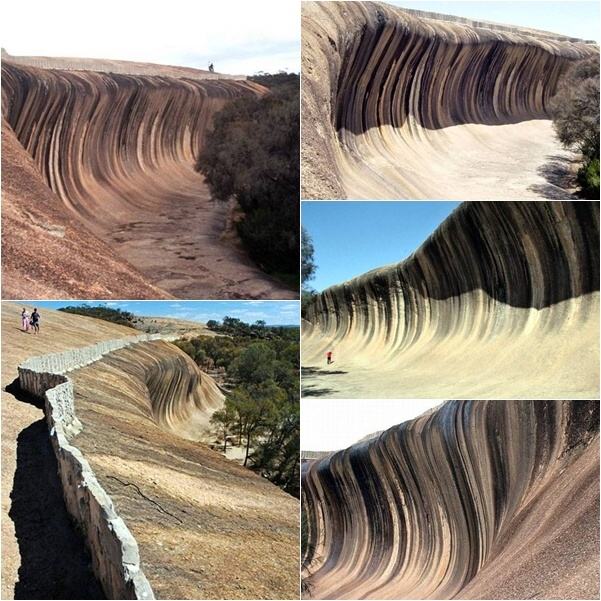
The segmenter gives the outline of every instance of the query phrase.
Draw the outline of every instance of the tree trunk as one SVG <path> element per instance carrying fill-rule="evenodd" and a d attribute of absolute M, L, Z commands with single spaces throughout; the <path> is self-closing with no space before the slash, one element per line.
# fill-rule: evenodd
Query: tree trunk
<path fill-rule="evenodd" d="M 251 438 L 250 433 L 247 433 L 246 451 L 244 463 L 244 467 L 246 467 L 249 454 L 250 442 Z"/>

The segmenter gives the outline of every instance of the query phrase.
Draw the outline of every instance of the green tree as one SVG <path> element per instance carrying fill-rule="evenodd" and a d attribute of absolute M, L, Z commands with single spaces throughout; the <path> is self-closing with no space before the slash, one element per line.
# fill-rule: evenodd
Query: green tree
<path fill-rule="evenodd" d="M 249 345 L 233 362 L 230 367 L 231 375 L 241 381 L 247 384 L 258 384 L 274 377 L 274 362 L 277 354 L 266 343 L 260 342 Z"/>
<path fill-rule="evenodd" d="M 301 232 L 301 281 L 303 285 L 314 278 L 317 267 L 314 261 L 314 247 L 312 239 L 305 227 L 303 225 Z"/>
<path fill-rule="evenodd" d="M 285 398 L 285 394 L 271 379 L 257 384 L 253 384 L 246 387 L 239 386 L 227 397 L 226 402 L 235 416 L 238 425 L 240 438 L 244 437 L 246 441 L 244 467 L 248 462 L 250 450 L 254 437 L 259 435 L 262 431 L 275 417 L 277 413 L 278 403 Z"/>
<path fill-rule="evenodd" d="M 225 453 L 227 449 L 227 439 L 230 432 L 235 421 L 236 416 L 230 405 L 226 403 L 222 409 L 215 411 L 211 417 L 211 423 L 216 426 L 221 430 L 223 438 L 223 452 Z"/>
<path fill-rule="evenodd" d="M 198 158 L 196 168 L 204 174 L 214 197 L 221 200 L 235 198 L 243 214 L 237 225 L 238 232 L 250 255 L 264 270 L 278 276 L 292 286 L 298 287 L 299 239 L 299 137 L 300 121 L 299 98 L 299 76 L 285 77 L 280 81 L 273 79 L 271 91 L 261 97 L 247 96 L 234 100 L 215 116 L 213 127 Z"/>
<path fill-rule="evenodd" d="M 583 155 L 583 164 L 578 173 L 578 182 L 585 198 L 599 199 L 599 176 L 600 94 L 599 71 L 599 55 L 575 62 L 561 78 L 556 93 L 552 99 L 549 107 L 556 133 L 564 146 L 579 152 Z"/>

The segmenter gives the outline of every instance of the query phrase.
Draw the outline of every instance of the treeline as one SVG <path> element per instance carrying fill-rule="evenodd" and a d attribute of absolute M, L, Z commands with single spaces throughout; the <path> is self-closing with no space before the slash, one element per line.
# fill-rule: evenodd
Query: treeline
<path fill-rule="evenodd" d="M 263 74 L 250 78 L 269 88 L 270 92 L 262 97 L 242 97 L 228 104 L 215 117 L 212 131 L 207 136 L 204 148 L 198 158 L 196 169 L 204 174 L 214 197 L 221 200 L 235 199 L 243 214 L 236 224 L 239 235 L 253 260 L 264 270 L 293 288 L 298 290 L 299 243 L 298 236 L 300 220 L 299 203 L 299 135 L 300 122 L 299 99 L 299 75 L 280 73 L 275 75 Z"/>
<path fill-rule="evenodd" d="M 64 312 L 91 317 L 134 328 L 140 322 L 139 318 L 130 312 L 104 306 L 100 305 L 96 306 L 82 305 L 77 306 L 70 306 L 57 309 Z"/>
<path fill-rule="evenodd" d="M 245 323 L 239 319 L 226 316 L 221 323 L 214 320 L 209 320 L 206 325 L 209 329 L 218 333 L 233 336 L 267 339 L 270 338 L 280 338 L 288 340 L 298 340 L 298 328 L 287 326 L 267 326 L 264 321 L 259 320 L 252 324 Z"/>
<path fill-rule="evenodd" d="M 583 158 L 583 163 L 577 174 L 577 181 L 580 187 L 580 194 L 584 198 L 598 201 L 600 192 L 600 90 L 599 55 L 576 62 L 571 66 L 561 79 L 556 93 L 551 102 L 550 110 L 556 132 L 564 147 L 580 152 Z"/>
<path fill-rule="evenodd" d="M 212 422 L 219 434 L 225 449 L 230 440 L 245 450 L 244 464 L 294 496 L 299 497 L 300 443 L 299 406 L 299 328 L 282 328 L 282 335 L 278 335 L 279 328 L 272 328 L 259 324 L 260 334 L 256 332 L 257 324 L 233 323 L 225 318 L 223 324 L 235 330 L 234 335 L 211 337 L 203 336 L 175 342 L 203 369 L 225 368 L 231 387 L 222 409 L 214 413 Z M 250 333 L 241 333 L 247 326 Z"/>
<path fill-rule="evenodd" d="M 303 318 L 306 317 L 306 309 L 312 301 L 316 294 L 316 292 L 312 287 L 309 282 L 314 279 L 317 269 L 314 256 L 315 252 L 313 241 L 311 236 L 304 226 L 302 226 L 301 233 L 301 314 Z"/>

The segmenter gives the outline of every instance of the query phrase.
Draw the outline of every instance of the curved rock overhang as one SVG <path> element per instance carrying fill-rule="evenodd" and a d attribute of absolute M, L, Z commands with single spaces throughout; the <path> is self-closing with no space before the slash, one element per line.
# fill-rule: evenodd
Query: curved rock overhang
<path fill-rule="evenodd" d="M 534 593 L 541 598 L 596 598 L 599 594 L 599 403 L 595 401 L 449 401 L 435 412 L 394 427 L 368 441 L 359 443 L 308 465 L 303 479 L 303 500 L 309 538 L 303 566 L 306 590 L 312 598 L 438 599 L 455 598 L 527 598 Z M 567 559 L 575 554 L 580 558 L 574 565 Z"/>
<path fill-rule="evenodd" d="M 426 167 L 418 174 L 426 180 L 438 177 L 436 166 L 454 142 L 479 147 L 484 154 L 495 139 L 502 146 L 504 133 L 496 130 L 488 139 L 481 128 L 456 131 L 456 126 L 468 125 L 505 126 L 522 122 L 549 119 L 548 106 L 560 76 L 572 62 L 598 53 L 598 47 L 592 43 L 549 33 L 403 9 L 377 2 L 329 3 L 305 3 L 303 25 L 303 136 L 304 198 L 441 198 L 447 195 L 434 196 L 437 182 L 420 182 L 416 174 L 422 161 L 431 161 L 430 178 Z M 360 184 L 361 177 L 372 181 Z"/>
<path fill-rule="evenodd" d="M 497 375 L 513 373 L 526 358 L 539 361 L 538 375 L 543 374 L 549 358 L 546 354 L 555 343 L 558 358 L 565 351 L 573 362 L 578 338 L 585 346 L 579 364 L 580 376 L 559 372 L 554 368 L 547 373 L 549 383 L 555 380 L 557 394 L 572 379 L 590 379 L 585 398 L 598 397 L 598 342 L 594 337 L 598 328 L 599 253 L 599 204 L 595 202 L 539 202 L 468 202 L 460 205 L 410 257 L 400 263 L 377 269 L 319 293 L 307 307 L 302 331 L 304 366 L 322 365 L 326 351 L 335 348 L 336 370 L 347 370 L 357 375 L 377 365 L 378 373 L 365 378 L 364 387 L 373 381 L 375 387 L 390 378 L 398 378 L 420 364 L 423 372 L 438 373 L 456 358 L 458 368 L 472 360 L 471 369 L 484 370 L 497 361 Z M 475 371 L 469 376 L 475 383 L 479 378 Z M 485 365 L 477 361 L 486 356 Z M 468 393 L 459 386 L 458 393 Z"/>
<path fill-rule="evenodd" d="M 198 189 L 198 181 L 192 169 L 213 115 L 229 101 L 240 96 L 264 94 L 264 87 L 245 80 L 228 80 L 177 78 L 155 75 L 133 75 L 87 71 L 44 69 L 2 61 L 2 101 L 3 115 L 22 145 L 33 158 L 48 185 L 75 214 L 94 232 L 101 232 L 124 212 L 135 216 L 136 209 L 151 208 L 163 191 L 167 193 L 175 180 L 190 180 L 190 190 Z"/>

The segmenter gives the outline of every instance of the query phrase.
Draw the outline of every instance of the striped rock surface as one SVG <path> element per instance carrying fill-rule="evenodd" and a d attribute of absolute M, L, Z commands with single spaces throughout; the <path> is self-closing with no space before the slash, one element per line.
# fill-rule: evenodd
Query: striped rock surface
<path fill-rule="evenodd" d="M 548 104 L 560 76 L 571 62 L 598 53 L 598 47 L 593 43 L 544 32 L 398 8 L 378 2 L 327 3 L 306 1 L 303 5 L 303 78 L 302 101 L 303 123 L 303 198 L 445 198 L 474 199 L 551 197 L 568 199 L 570 194 L 540 172 L 567 169 L 568 153 L 563 152 L 553 133 L 548 114 Z"/>
<path fill-rule="evenodd" d="M 16 63 L 10 57 L 2 63 L 3 136 L 11 145 L 15 136 L 19 146 L 3 166 L 3 189 L 7 191 L 9 210 L 6 226 L 12 238 L 20 235 L 20 229 L 33 228 L 24 242 L 14 249 L 7 240 L 4 250 L 7 267 L 27 273 L 26 262 L 35 272 L 37 263 L 46 264 L 37 278 L 50 287 L 61 275 L 74 251 L 63 247 L 70 237 L 82 231 L 104 243 L 128 265 L 159 291 L 121 294 L 107 280 L 102 291 L 92 279 L 83 298 L 145 298 L 169 295 L 197 298 L 260 297 L 278 298 L 294 296 L 261 272 L 237 246 L 222 239 L 229 208 L 212 200 L 204 179 L 193 167 L 215 113 L 235 98 L 266 94 L 265 87 L 244 79 L 205 77 L 201 70 L 191 77 L 188 69 L 107 61 L 22 58 Z M 55 243 L 60 237 L 66 259 L 39 254 L 37 260 L 24 261 L 18 253 L 39 245 L 44 236 Z M 42 194 L 30 190 L 31 181 L 16 169 L 30 158 L 54 199 L 42 203 Z M 89 266 L 93 273 L 104 272 L 111 266 L 99 263 Z M 89 261 L 88 253 L 82 251 L 79 262 Z M 34 214 L 45 204 L 51 205 L 39 216 Z M 30 297 L 17 291 L 13 293 L 16 298 Z M 63 292 L 61 298 L 73 295 Z"/>
<path fill-rule="evenodd" d="M 303 483 L 304 512 L 308 542 L 303 566 L 305 591 L 312 598 L 436 599 L 459 598 L 489 599 L 570 598 L 597 598 L 599 594 L 599 404 L 595 401 L 448 401 L 435 412 L 393 427 L 372 439 L 312 463 L 306 471 Z"/>
<path fill-rule="evenodd" d="M 345 398 L 551 398 L 557 396 L 573 398 L 599 398 L 599 205 L 595 202 L 538 202 L 470 202 L 460 205 L 415 253 L 400 263 L 377 269 L 321 292 L 307 308 L 303 329 L 304 396 L 328 396 Z M 333 351 L 334 364 L 326 365 L 326 351 Z"/>
<path fill-rule="evenodd" d="M 226 458 L 203 443 L 215 441 L 209 437 L 208 416 L 223 403 L 223 397 L 211 378 L 205 374 L 176 346 L 160 340 L 139 344 L 105 355 L 101 360 L 70 373 L 75 397 L 75 409 L 83 429 L 71 440 L 81 451 L 138 543 L 141 567 L 158 599 L 299 599 L 299 502 L 263 477 Z"/>

